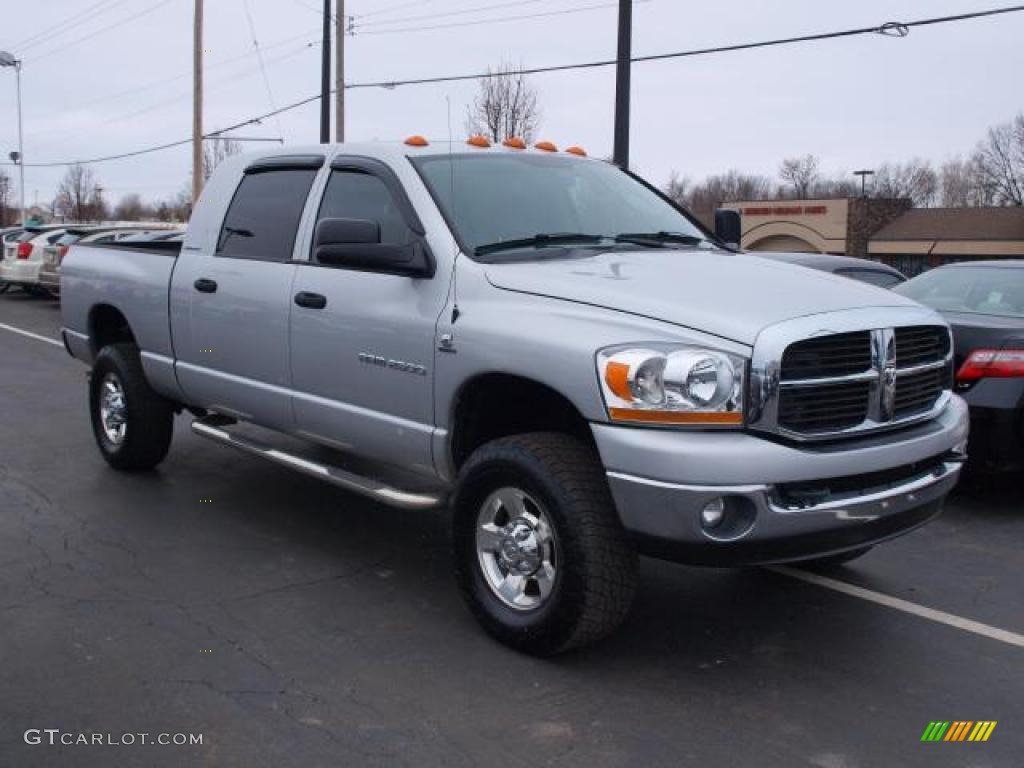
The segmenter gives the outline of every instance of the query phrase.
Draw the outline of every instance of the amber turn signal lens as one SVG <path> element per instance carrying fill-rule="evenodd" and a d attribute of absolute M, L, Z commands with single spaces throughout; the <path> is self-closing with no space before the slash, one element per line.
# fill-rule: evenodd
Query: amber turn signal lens
<path fill-rule="evenodd" d="M 583 157 L 587 156 L 586 151 L 582 147 L 574 145 L 566 149 L 566 153 L 568 153 Z"/>
<path fill-rule="evenodd" d="M 503 146 L 516 149 L 526 149 L 527 145 L 523 139 L 519 137 L 509 137 L 502 142 Z"/>
<path fill-rule="evenodd" d="M 610 417 L 616 421 L 663 424 L 708 425 L 721 425 L 740 426 L 743 422 L 742 412 L 687 412 L 637 409 L 612 407 L 608 409 Z"/>
<path fill-rule="evenodd" d="M 466 143 L 471 146 L 483 148 L 487 148 L 491 146 L 491 141 L 482 135 L 474 135 L 469 138 Z"/>
<path fill-rule="evenodd" d="M 409 146 L 420 147 L 426 146 L 430 143 L 422 136 L 418 135 L 414 135 L 407 138 L 404 143 Z"/>
<path fill-rule="evenodd" d="M 609 362 L 606 367 L 605 374 L 605 380 L 610 390 L 617 396 L 623 400 L 628 401 L 632 399 L 632 395 L 628 383 L 629 365 L 621 362 Z"/>
<path fill-rule="evenodd" d="M 535 144 L 534 147 L 539 150 L 550 152 L 557 152 L 558 150 L 557 146 L 553 143 L 549 141 L 542 141 Z"/>

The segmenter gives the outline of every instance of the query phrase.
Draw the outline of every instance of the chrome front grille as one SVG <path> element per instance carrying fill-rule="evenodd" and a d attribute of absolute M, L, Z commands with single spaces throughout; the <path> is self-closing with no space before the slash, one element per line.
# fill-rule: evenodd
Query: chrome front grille
<path fill-rule="evenodd" d="M 824 327 L 810 327 L 810 323 L 822 323 L 821 317 L 806 318 L 770 328 L 756 342 L 751 374 L 751 427 L 799 440 L 833 439 L 902 426 L 932 417 L 947 404 L 952 386 L 952 356 L 949 330 L 946 326 L 919 322 L 936 320 L 924 310 L 900 309 L 850 310 Z M 873 328 L 866 323 L 887 318 L 894 314 L 893 327 Z M 897 324 L 895 320 L 918 320 L 916 324 Z M 851 331 L 859 321 L 866 324 Z"/>

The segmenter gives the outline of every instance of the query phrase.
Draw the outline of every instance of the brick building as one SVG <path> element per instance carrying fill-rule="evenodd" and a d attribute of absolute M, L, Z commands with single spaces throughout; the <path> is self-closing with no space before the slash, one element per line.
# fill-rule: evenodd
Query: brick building
<path fill-rule="evenodd" d="M 885 262 L 911 276 L 943 263 L 973 259 L 1024 258 L 1024 207 L 947 209 L 939 208 L 913 209 L 909 200 L 887 200 L 849 198 L 826 200 L 785 200 L 733 202 L 724 205 L 741 211 L 743 223 L 743 247 L 750 250 L 830 253 L 864 257 Z"/>

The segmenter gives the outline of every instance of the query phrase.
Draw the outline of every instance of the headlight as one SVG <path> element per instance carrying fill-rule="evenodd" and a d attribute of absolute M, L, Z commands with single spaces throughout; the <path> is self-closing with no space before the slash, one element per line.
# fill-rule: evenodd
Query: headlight
<path fill-rule="evenodd" d="M 652 344 L 648 346 L 615 347 L 601 350 L 597 357 L 599 375 L 606 406 L 612 421 L 667 424 L 739 426 L 743 424 L 743 397 L 746 360 L 738 356 L 716 350 L 693 346 Z"/>

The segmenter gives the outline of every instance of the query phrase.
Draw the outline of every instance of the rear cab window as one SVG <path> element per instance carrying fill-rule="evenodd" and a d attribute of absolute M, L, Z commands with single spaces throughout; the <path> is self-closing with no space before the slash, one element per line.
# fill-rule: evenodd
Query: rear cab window
<path fill-rule="evenodd" d="M 288 167 L 282 164 L 280 168 L 261 169 L 244 175 L 229 206 L 217 240 L 216 256 L 221 257 L 283 262 L 291 260 L 298 227 L 308 196 L 319 167 Z"/>

